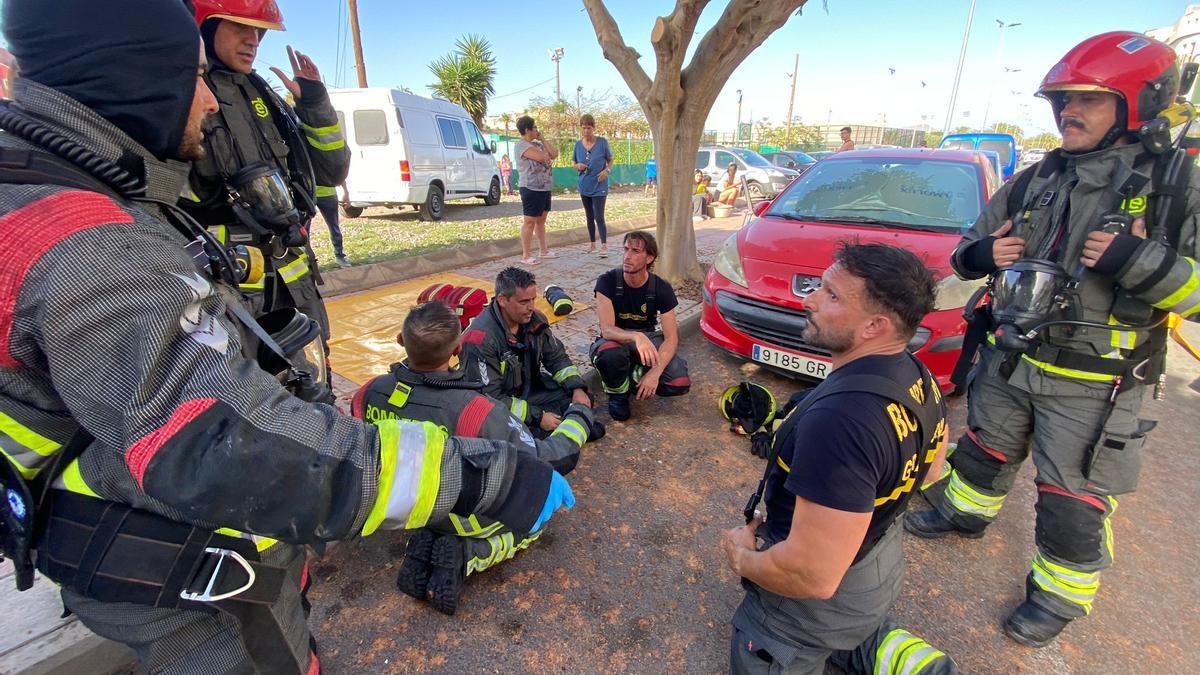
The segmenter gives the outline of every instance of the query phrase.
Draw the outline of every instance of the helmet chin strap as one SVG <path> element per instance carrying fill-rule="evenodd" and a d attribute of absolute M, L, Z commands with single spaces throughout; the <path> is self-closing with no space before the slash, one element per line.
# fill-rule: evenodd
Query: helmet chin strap
<path fill-rule="evenodd" d="M 1128 115 L 1127 105 L 1123 98 L 1118 97 L 1116 108 L 1116 123 L 1109 130 L 1101 140 L 1093 151 L 1097 151 L 1106 149 L 1114 144 L 1122 136 L 1129 133 L 1125 122 Z"/>

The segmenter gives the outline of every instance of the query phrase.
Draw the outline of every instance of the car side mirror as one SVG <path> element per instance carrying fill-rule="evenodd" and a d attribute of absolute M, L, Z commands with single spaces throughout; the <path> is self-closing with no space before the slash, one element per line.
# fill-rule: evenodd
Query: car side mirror
<path fill-rule="evenodd" d="M 760 201 L 754 208 L 754 215 L 757 217 L 762 216 L 763 213 L 770 207 L 773 202 L 771 201 Z"/>
<path fill-rule="evenodd" d="M 490 146 L 490 150 L 491 154 L 495 154 L 497 151 L 497 145 L 496 141 L 491 141 Z"/>
<path fill-rule="evenodd" d="M 795 161 L 789 161 L 787 167 L 790 169 L 795 169 L 797 165 Z"/>

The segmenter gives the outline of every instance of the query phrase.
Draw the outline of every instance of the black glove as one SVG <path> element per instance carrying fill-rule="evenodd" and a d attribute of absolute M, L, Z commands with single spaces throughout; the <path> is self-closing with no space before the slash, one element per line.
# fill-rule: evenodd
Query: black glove
<path fill-rule="evenodd" d="M 756 456 L 765 459 L 769 456 L 773 438 L 772 434 L 766 431 L 760 431 L 750 435 L 751 449 L 751 453 Z"/>

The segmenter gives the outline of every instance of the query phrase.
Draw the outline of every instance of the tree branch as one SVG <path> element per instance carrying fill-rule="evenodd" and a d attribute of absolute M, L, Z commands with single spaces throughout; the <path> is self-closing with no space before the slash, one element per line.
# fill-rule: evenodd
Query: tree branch
<path fill-rule="evenodd" d="M 592 22 L 605 58 L 614 65 L 639 101 L 645 105 L 648 101 L 652 82 L 638 62 L 641 56 L 637 51 L 627 46 L 615 21 L 604 5 L 603 0 L 582 0 Z"/>

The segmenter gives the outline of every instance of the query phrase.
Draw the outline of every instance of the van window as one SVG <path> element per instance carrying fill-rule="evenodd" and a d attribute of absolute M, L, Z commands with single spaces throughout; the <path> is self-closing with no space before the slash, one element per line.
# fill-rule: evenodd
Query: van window
<path fill-rule="evenodd" d="M 396 107 L 395 110 L 398 124 L 401 129 L 405 128 L 404 118 L 399 107 Z"/>
<path fill-rule="evenodd" d="M 723 151 L 718 151 L 716 154 L 716 165 L 718 169 L 723 170 L 727 169 L 728 165 L 731 163 L 737 164 L 741 168 L 741 163 L 736 161 L 735 156 L 731 153 Z"/>
<path fill-rule="evenodd" d="M 695 169 L 708 170 L 710 155 L 709 151 L 702 150 L 697 153 Z"/>
<path fill-rule="evenodd" d="M 1008 140 L 992 140 L 982 140 L 979 145 L 980 150 L 988 151 L 989 150 L 997 152 L 1001 160 L 1001 164 L 1008 164 L 1013 152 L 1013 146 Z"/>
<path fill-rule="evenodd" d="M 465 136 L 461 125 L 457 120 L 441 117 L 436 117 L 441 136 L 442 142 L 445 147 L 456 148 L 465 148 L 467 145 Z"/>
<path fill-rule="evenodd" d="M 472 149 L 476 152 L 482 154 L 490 154 L 490 148 L 486 141 L 482 136 L 480 132 L 473 122 L 467 121 L 466 124 L 470 137 Z"/>
<path fill-rule="evenodd" d="M 960 150 L 970 150 L 974 149 L 974 142 L 970 139 L 951 139 L 943 142 L 940 146 L 941 149 Z"/>
<path fill-rule="evenodd" d="M 355 143 L 359 146 L 388 145 L 388 134 L 385 113 L 381 110 L 356 110 L 353 114 L 353 118 L 355 134 Z"/>
<path fill-rule="evenodd" d="M 417 145 L 429 147 L 436 147 L 440 145 L 437 128 L 432 115 L 428 111 L 405 108 L 403 114 L 406 124 L 405 135 L 408 142 Z"/>

